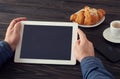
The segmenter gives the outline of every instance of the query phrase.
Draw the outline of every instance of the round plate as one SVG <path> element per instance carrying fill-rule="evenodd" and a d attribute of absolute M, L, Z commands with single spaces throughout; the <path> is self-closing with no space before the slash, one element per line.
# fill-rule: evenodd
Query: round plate
<path fill-rule="evenodd" d="M 113 38 L 110 33 L 111 33 L 110 30 L 110 28 L 106 28 L 108 29 L 105 29 L 103 33 L 103 37 L 107 40 L 114 43 L 120 43 L 120 38 Z"/>
<path fill-rule="evenodd" d="M 100 21 L 93 25 L 81 25 L 79 24 L 80 27 L 91 28 L 92 27 L 96 27 L 102 23 L 105 19 L 105 15 Z"/>

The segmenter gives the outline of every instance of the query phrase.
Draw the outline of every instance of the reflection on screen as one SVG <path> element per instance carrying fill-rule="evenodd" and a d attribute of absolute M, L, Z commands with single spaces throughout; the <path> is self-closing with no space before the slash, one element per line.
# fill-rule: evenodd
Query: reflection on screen
<path fill-rule="evenodd" d="M 40 26 L 36 25 L 25 25 L 24 27 L 23 38 L 22 42 L 21 53 L 20 58 L 24 58 L 37 59 L 47 59 L 64 60 L 70 60 L 71 54 L 71 49 L 72 33 L 72 27 L 58 26 L 44 26 L 38 25 Z"/>

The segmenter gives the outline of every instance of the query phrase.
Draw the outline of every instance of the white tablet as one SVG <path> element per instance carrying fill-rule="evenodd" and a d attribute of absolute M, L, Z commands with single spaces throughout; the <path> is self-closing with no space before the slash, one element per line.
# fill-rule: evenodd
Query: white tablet
<path fill-rule="evenodd" d="M 73 45 L 74 43 L 77 39 L 77 31 L 78 25 L 76 23 L 68 22 L 53 22 L 35 21 L 22 21 L 21 24 L 21 38 L 19 44 L 18 44 L 15 52 L 15 56 L 14 61 L 20 63 L 28 63 L 45 64 L 49 64 L 66 65 L 72 65 L 76 64 L 76 58 L 75 60 L 72 50 L 73 52 Z"/>

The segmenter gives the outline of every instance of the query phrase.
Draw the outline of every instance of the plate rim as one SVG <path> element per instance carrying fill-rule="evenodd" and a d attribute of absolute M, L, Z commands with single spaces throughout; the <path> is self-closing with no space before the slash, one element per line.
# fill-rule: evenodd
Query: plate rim
<path fill-rule="evenodd" d="M 120 38 L 111 38 L 110 34 L 111 36 L 110 31 L 110 27 L 106 28 L 103 32 L 103 35 L 104 39 L 105 39 L 110 42 L 115 43 L 120 43 L 120 41 L 116 41 L 116 40 L 120 40 Z M 107 37 L 105 36 L 108 35 Z"/>
<path fill-rule="evenodd" d="M 104 19 L 105 21 L 105 15 L 100 21 L 93 25 L 82 25 L 78 24 L 79 27 L 89 28 L 96 27 L 102 23 L 103 23 Z"/>

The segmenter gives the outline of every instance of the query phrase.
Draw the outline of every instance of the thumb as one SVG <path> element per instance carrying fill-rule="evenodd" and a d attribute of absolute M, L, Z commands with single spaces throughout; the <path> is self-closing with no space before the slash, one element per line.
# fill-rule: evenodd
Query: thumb
<path fill-rule="evenodd" d="M 82 30 L 78 29 L 77 31 L 80 38 L 81 43 L 82 42 L 86 40 L 87 39 L 85 34 Z"/>

